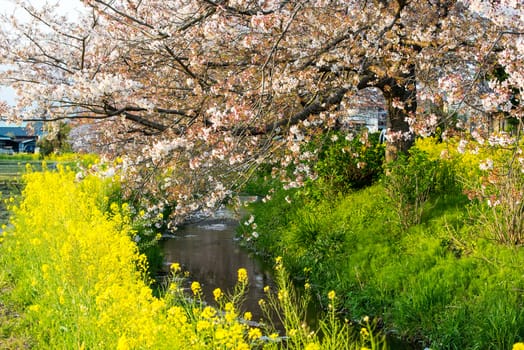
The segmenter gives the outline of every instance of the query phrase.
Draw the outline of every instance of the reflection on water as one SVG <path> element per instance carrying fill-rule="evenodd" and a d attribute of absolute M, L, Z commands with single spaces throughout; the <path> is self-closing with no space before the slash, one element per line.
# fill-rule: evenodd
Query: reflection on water
<path fill-rule="evenodd" d="M 249 310 L 253 315 L 253 321 L 261 320 L 262 314 L 257 302 L 264 297 L 263 287 L 272 284 L 270 270 L 235 243 L 234 237 L 238 221 L 228 218 L 208 219 L 185 226 L 176 232 L 176 237 L 164 240 L 162 245 L 166 267 L 175 262 L 180 263 L 184 269 L 190 272 L 190 281 L 197 281 L 201 283 L 205 300 L 212 304 L 214 303 L 212 292 L 215 288 L 232 291 L 237 281 L 237 272 L 239 268 L 244 268 L 248 271 L 249 281 L 249 287 L 243 307 L 245 311 Z"/>

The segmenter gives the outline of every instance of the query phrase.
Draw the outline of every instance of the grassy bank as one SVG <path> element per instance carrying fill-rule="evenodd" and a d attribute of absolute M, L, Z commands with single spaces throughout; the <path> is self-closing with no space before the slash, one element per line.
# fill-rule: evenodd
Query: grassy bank
<path fill-rule="evenodd" d="M 381 349 L 383 344 L 379 336 L 374 336 L 375 325 L 369 320 L 356 329 L 334 318 L 340 301 L 334 290 L 327 294 L 331 312 L 319 324 L 318 330 L 303 326 L 304 314 L 301 302 L 289 285 L 289 279 L 280 259 L 276 259 L 276 276 L 280 290 L 267 289 L 267 298 L 262 302 L 268 310 L 277 309 L 285 328 L 286 341 L 269 325 L 251 324 L 249 312 L 240 312 L 242 295 L 247 285 L 247 275 L 244 269 L 238 270 L 238 286 L 230 293 L 217 288 L 214 292 L 215 305 L 207 305 L 201 302 L 202 290 L 198 281 L 193 281 L 181 271 L 178 264 L 173 264 L 171 279 L 160 297 L 153 294 L 147 272 L 147 258 L 141 254 L 132 238 L 136 235 L 130 206 L 111 201 L 119 186 L 118 179 L 89 175 L 79 181 L 74 172 L 59 166 L 57 171 L 31 172 L 23 176 L 26 184 L 20 199 L 11 198 L 7 199 L 11 217 L 8 225 L 3 226 L 0 241 L 0 318 L 1 346 L 7 348 L 64 349 L 289 349 Z"/>
<path fill-rule="evenodd" d="M 389 169 L 389 176 L 366 187 L 338 193 L 318 182 L 313 183 L 300 190 L 288 191 L 281 189 L 273 193 L 271 202 L 252 204 L 252 219 L 247 219 L 240 234 L 248 246 L 267 257 L 282 255 L 286 266 L 299 284 L 310 283 L 320 296 L 320 304 L 326 305 L 326 291 L 335 290 L 342 300 L 342 308 L 347 318 L 358 319 L 365 315 L 371 315 L 382 323 L 389 333 L 421 348 L 427 346 L 433 349 L 511 349 L 514 343 L 524 339 L 523 278 L 524 255 L 517 231 L 506 237 L 500 231 L 507 232 L 503 218 L 514 216 L 517 222 L 522 219 L 519 209 L 513 212 L 503 203 L 517 203 L 523 189 L 521 172 L 514 179 L 509 177 L 486 183 L 485 179 L 493 179 L 494 168 L 483 170 L 479 166 L 487 157 L 501 165 L 512 156 L 497 149 L 477 149 L 475 154 L 456 153 L 457 145 L 426 142 L 419 143 L 409 159 L 401 159 Z M 485 204 L 479 189 L 500 204 L 492 207 Z M 517 201 L 507 197 L 508 192 L 517 194 Z"/>

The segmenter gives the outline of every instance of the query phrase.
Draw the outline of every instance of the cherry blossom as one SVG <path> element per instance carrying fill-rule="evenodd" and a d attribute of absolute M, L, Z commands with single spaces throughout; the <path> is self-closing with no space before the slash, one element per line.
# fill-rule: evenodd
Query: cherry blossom
<path fill-rule="evenodd" d="M 277 170 L 273 173 L 287 182 L 286 187 L 297 187 L 316 176 L 311 165 L 316 151 L 304 155 L 303 144 L 330 129 L 340 129 L 362 91 L 372 88 L 388 113 L 386 156 L 391 161 L 400 152 L 407 152 L 417 135 L 431 135 L 437 127 L 453 129 L 457 115 L 461 116 L 462 130 L 478 130 L 480 137 L 489 137 L 481 127 L 496 113 L 517 118 L 524 117 L 523 104 L 518 102 L 524 87 L 524 19 L 522 2 L 514 0 L 486 1 L 479 0 L 427 1 L 373 0 L 364 2 L 355 0 L 257 1 L 173 0 L 169 1 L 83 0 L 85 8 L 73 19 L 62 16 L 54 6 L 35 7 L 25 0 L 18 0 L 17 6 L 27 19 L 23 21 L 8 15 L 2 17 L 0 27 L 0 63 L 9 67 L 0 77 L 0 83 L 14 87 L 18 96 L 16 107 L 0 106 L 3 114 L 13 120 L 58 122 L 67 119 L 74 125 L 90 125 L 90 143 L 109 158 L 122 157 L 126 193 L 159 213 L 171 208 L 173 221 L 177 224 L 199 207 L 208 210 L 221 204 L 262 164 L 272 164 L 277 169 L 293 164 L 296 172 L 290 176 Z"/>

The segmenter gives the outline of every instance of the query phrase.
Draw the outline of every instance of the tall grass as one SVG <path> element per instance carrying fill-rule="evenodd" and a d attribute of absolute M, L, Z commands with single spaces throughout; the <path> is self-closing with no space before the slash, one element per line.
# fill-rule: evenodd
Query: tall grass
<path fill-rule="evenodd" d="M 461 154 L 448 145 L 424 145 L 418 158 L 409 160 L 411 169 L 396 179 L 397 191 L 411 191 L 410 195 L 416 195 L 417 186 L 409 188 L 406 184 L 420 184 L 414 176 L 408 177 L 420 167 L 431 170 L 426 194 L 417 204 L 417 219 L 407 221 L 398 211 L 398 204 L 387 188 L 391 180 L 378 181 L 372 186 L 340 196 L 330 196 L 329 192 L 309 198 L 306 191 L 293 192 L 277 191 L 269 204 L 259 203 L 252 204 L 253 225 L 256 225 L 257 237 L 251 238 L 250 245 L 270 255 L 282 255 L 284 264 L 299 285 L 308 281 L 324 306 L 329 304 L 327 293 L 334 289 L 347 319 L 359 320 L 368 315 L 381 320 L 387 332 L 411 345 L 436 349 L 512 349 L 514 343 L 524 340 L 524 278 L 521 267 L 524 263 L 524 251 L 521 245 L 501 244 L 486 221 L 481 221 L 484 207 L 479 201 L 471 201 L 460 190 L 460 183 L 456 182 L 456 174 L 478 182 L 483 175 L 479 167 L 479 160 L 470 154 Z M 249 236 L 249 228 L 244 228 L 243 237 Z M 514 185 L 512 189 L 521 194 L 520 187 Z M 491 159 L 504 159 L 504 153 L 500 155 Z M 441 153 L 447 157 L 440 163 Z"/>

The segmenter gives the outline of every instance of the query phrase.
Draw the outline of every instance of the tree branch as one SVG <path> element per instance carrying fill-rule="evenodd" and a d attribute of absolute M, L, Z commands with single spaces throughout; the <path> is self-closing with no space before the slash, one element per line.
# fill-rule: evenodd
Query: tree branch
<path fill-rule="evenodd" d="M 344 96 L 350 89 L 345 88 L 338 88 L 330 95 L 324 99 L 320 99 L 317 97 L 314 101 L 299 112 L 287 119 L 284 119 L 264 126 L 260 128 L 254 127 L 240 127 L 233 130 L 233 134 L 237 136 L 245 134 L 253 136 L 260 135 L 264 135 L 277 130 L 282 127 L 287 126 L 294 125 L 306 119 L 311 115 L 317 114 L 329 110 L 332 106 L 340 104 Z"/>

